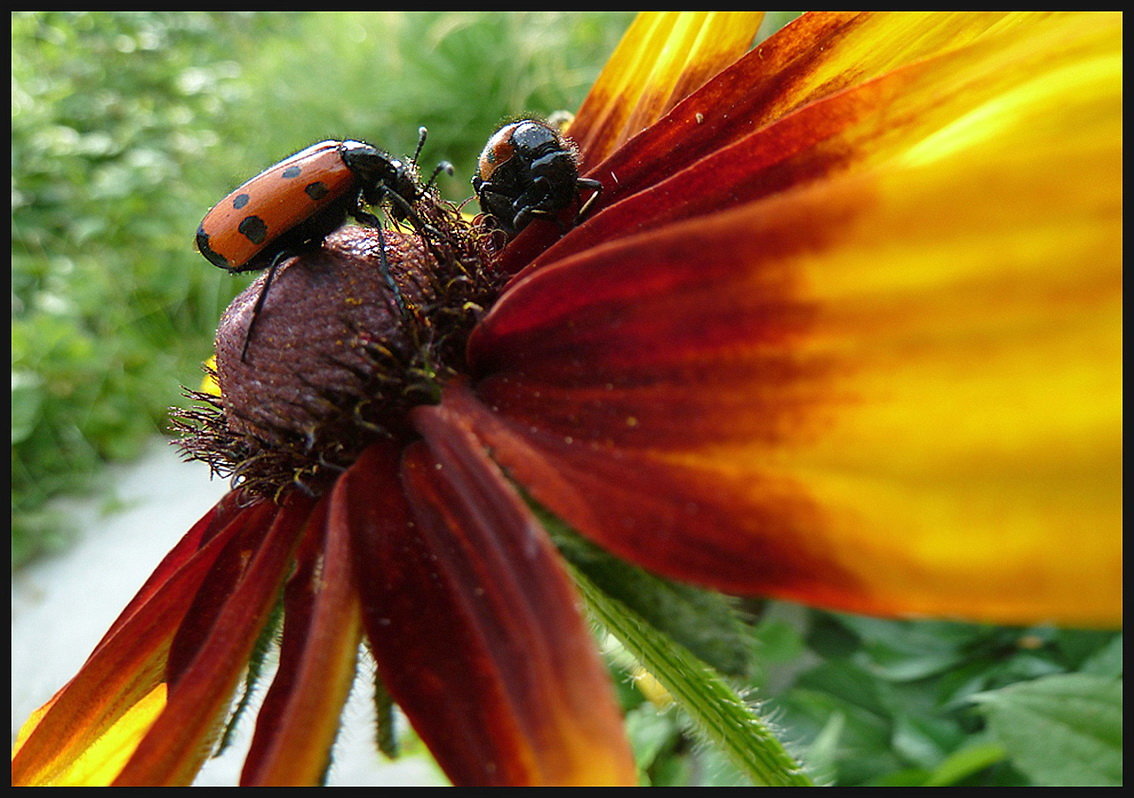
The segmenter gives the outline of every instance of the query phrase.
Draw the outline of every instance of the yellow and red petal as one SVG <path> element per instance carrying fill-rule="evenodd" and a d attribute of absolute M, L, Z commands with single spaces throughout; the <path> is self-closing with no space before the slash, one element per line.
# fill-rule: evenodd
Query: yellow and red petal
<path fill-rule="evenodd" d="M 256 729 L 241 777 L 241 785 L 317 785 L 329 764 L 330 751 L 339 727 L 339 718 L 354 678 L 361 627 L 360 611 L 351 555 L 350 520 L 342 503 L 332 494 L 326 525 L 305 538 L 298 553 L 296 570 L 285 588 L 283 634 L 277 671 L 257 717 Z"/>
<path fill-rule="evenodd" d="M 749 49 L 764 14 L 751 12 L 644 12 L 636 18 L 581 107 L 568 132 L 578 146 L 584 174 L 613 153 L 617 165 L 621 145 L 637 134 L 648 131 L 686 96 Z M 513 240 L 494 265 L 502 272 L 515 273 L 555 241 L 557 234 L 552 225 L 531 225 Z M 599 207 L 606 207 L 627 193 L 618 184 L 625 165 L 605 169 Z M 666 155 L 675 170 L 681 168 L 681 148 Z"/>
<path fill-rule="evenodd" d="M 167 556 L 96 647 L 79 673 L 24 725 L 12 763 L 14 784 L 102 784 L 113 778 L 146 733 L 164 705 L 170 649 L 192 603 L 232 540 L 266 527 L 263 507 L 240 508 L 235 494 L 230 494 L 200 520 Z"/>
<path fill-rule="evenodd" d="M 1104 17 L 1033 14 L 857 14 L 808 14 L 777 34 L 685 100 L 658 123 L 588 174 L 604 184 L 599 212 L 553 245 L 543 227 L 517 239 L 501 256 L 499 268 L 507 273 L 536 268 L 580 250 L 663 223 L 733 206 L 908 150 L 928 135 L 954 121 L 989 112 L 1004 97 L 1043 83 L 1033 80 L 1037 72 L 1052 74 L 1058 87 L 1060 66 L 1088 60 L 1101 39 L 1112 36 L 1115 22 Z M 856 67 L 844 61 L 865 49 L 873 54 Z M 915 22 L 924 30 L 909 30 Z"/>
<path fill-rule="evenodd" d="M 164 677 L 171 690 L 176 690 L 182 677 L 191 666 L 213 631 L 218 618 L 245 576 L 252 557 L 263 543 L 278 508 L 270 502 L 259 501 L 252 506 L 242 529 L 227 542 L 202 582 L 201 588 L 187 603 L 187 611 L 169 648 Z"/>
<path fill-rule="evenodd" d="M 678 102 L 745 52 L 751 44 L 763 17 L 763 12 L 647 12 L 639 15 L 626 33 L 581 106 L 569 132 L 578 145 L 585 169 L 600 162 L 627 140 L 656 122 Z"/>
<path fill-rule="evenodd" d="M 640 170 L 655 170 L 669 165 L 673 172 L 811 103 L 917 63 L 975 45 L 1003 49 L 1019 39 L 1032 40 L 1040 30 L 1074 33 L 1076 27 L 1096 25 L 1095 21 L 1045 13 L 915 13 L 811 12 L 797 19 L 677 104 L 629 147 L 611 147 L 605 172 L 591 172 L 592 177 L 609 177 L 610 190 L 624 196 L 651 182 L 637 175 Z M 646 153 L 667 154 L 661 164 Z M 739 57 L 746 47 L 735 50 Z"/>
<path fill-rule="evenodd" d="M 312 512 L 312 499 L 293 493 L 275 515 L 273 522 L 257 545 L 242 550 L 240 576 L 227 592 L 225 600 L 213 614 L 213 623 L 205 630 L 171 683 L 165 706 L 113 783 L 120 786 L 190 784 L 208 754 L 239 678 L 247 664 L 256 639 L 269 616 L 291 564 L 298 541 L 311 531 L 311 525 L 321 523 L 322 515 L 318 507 Z"/>
<path fill-rule="evenodd" d="M 650 568 L 732 590 L 756 591 L 844 609 L 885 614 L 925 614 L 1012 622 L 1117 623 L 1120 599 L 1121 343 L 1121 19 L 1102 15 L 1072 16 L 1057 21 L 1005 22 L 925 60 L 800 108 L 799 115 L 833 110 L 834 125 L 799 148 L 785 134 L 778 142 L 787 158 L 771 160 L 776 188 L 716 214 L 703 205 L 692 218 L 576 252 L 516 279 L 470 342 L 479 400 L 454 388 L 445 403 L 476 419 L 495 455 L 543 503 L 609 548 Z M 769 178 L 755 145 L 729 161 L 708 162 L 741 189 L 745 159 L 753 159 L 752 182 Z M 690 169 L 689 192 L 669 191 L 672 203 L 694 202 L 714 181 L 695 182 Z M 777 126 L 796 124 L 794 114 L 754 134 L 776 143 Z M 920 38 L 906 29 L 910 41 L 936 41 L 936 23 Z"/>
<path fill-rule="evenodd" d="M 356 536 L 366 630 L 384 683 L 451 780 L 457 785 L 590 784 L 634 784 L 636 773 L 609 684 L 556 553 L 532 516 L 468 433 L 429 411 L 422 411 L 416 421 L 429 442 L 411 445 L 399 466 L 394 449 L 371 448 L 346 476 L 345 495 Z M 407 502 L 393 486 L 404 485 Z"/>

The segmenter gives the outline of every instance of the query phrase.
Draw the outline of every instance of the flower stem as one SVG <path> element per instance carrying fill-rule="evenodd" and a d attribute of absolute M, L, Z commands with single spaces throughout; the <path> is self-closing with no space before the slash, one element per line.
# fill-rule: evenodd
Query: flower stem
<path fill-rule="evenodd" d="M 719 746 L 737 768 L 759 786 L 814 786 L 812 781 L 755 712 L 718 674 L 683 647 L 669 639 L 624 604 L 603 592 L 573 565 L 571 574 L 594 615 L 662 685 L 685 710 L 706 737 Z"/>

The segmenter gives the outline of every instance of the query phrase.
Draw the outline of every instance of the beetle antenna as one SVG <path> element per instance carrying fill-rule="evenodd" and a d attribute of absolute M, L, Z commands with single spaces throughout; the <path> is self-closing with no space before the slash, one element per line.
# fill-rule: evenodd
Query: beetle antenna
<path fill-rule="evenodd" d="M 428 132 L 426 127 L 422 126 L 419 129 L 419 140 L 411 162 L 416 166 L 418 162 L 418 158 L 423 148 Z"/>
<path fill-rule="evenodd" d="M 428 192 L 435 182 L 440 173 L 444 172 L 452 177 L 455 172 L 453 165 L 447 161 L 441 161 L 435 168 L 431 176 L 420 192 L 423 195 Z"/>

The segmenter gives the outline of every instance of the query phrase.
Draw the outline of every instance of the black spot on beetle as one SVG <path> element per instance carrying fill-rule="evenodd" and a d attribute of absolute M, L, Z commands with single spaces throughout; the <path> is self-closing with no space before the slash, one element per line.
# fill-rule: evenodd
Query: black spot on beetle
<path fill-rule="evenodd" d="M 238 227 L 238 231 L 250 241 L 254 244 L 260 245 L 266 240 L 268 228 L 264 221 L 256 216 L 249 216 L 242 220 Z"/>

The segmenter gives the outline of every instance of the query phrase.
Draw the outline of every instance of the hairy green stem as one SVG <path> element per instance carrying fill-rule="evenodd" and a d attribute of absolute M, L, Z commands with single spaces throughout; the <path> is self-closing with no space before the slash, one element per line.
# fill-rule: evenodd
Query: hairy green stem
<path fill-rule="evenodd" d="M 593 615 L 661 684 L 694 721 L 705 737 L 722 749 L 737 768 L 759 786 L 814 786 L 812 781 L 750 706 L 711 668 L 657 630 L 625 605 L 602 591 L 576 568 L 572 567 L 572 574 Z"/>

